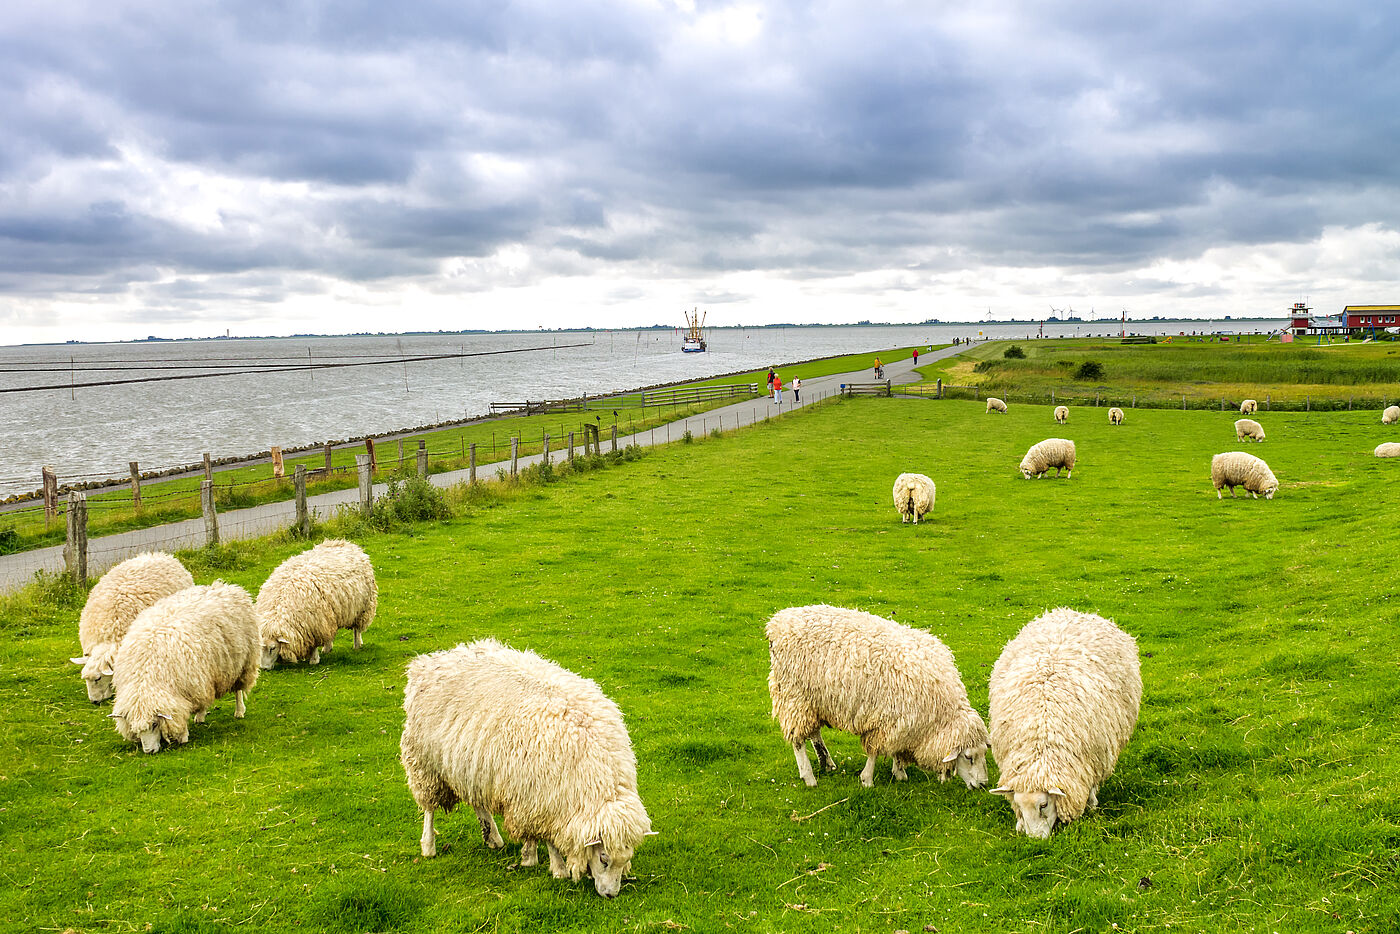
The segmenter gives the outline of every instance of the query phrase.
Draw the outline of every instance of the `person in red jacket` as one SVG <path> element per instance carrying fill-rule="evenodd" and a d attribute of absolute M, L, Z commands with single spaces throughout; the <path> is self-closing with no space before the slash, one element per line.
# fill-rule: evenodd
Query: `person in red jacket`
<path fill-rule="evenodd" d="M 783 386 L 781 377 L 775 373 L 773 383 L 773 389 L 774 403 L 781 404 L 782 399 L 781 395 Z"/>

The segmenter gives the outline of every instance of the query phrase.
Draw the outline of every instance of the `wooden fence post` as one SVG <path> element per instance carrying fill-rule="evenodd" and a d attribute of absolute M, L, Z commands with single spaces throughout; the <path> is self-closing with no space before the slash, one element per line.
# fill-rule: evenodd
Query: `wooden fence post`
<path fill-rule="evenodd" d="M 518 473 L 518 456 L 519 436 L 512 436 L 510 440 L 510 477 L 515 478 Z"/>
<path fill-rule="evenodd" d="M 569 430 L 567 437 L 568 443 L 568 461 L 573 462 L 575 458 L 575 445 L 574 432 Z"/>
<path fill-rule="evenodd" d="M 545 432 L 542 442 L 542 463 L 546 466 L 550 466 L 550 436 Z"/>
<path fill-rule="evenodd" d="M 140 473 L 139 466 L 137 461 L 131 461 L 129 464 L 134 509 L 138 512 L 142 509 L 142 502 L 140 484 Z"/>
<path fill-rule="evenodd" d="M 404 453 L 403 440 L 399 439 L 397 443 L 398 445 L 398 469 L 402 472 L 404 459 Z"/>
<path fill-rule="evenodd" d="M 202 509 L 206 533 L 206 545 L 210 547 L 220 545 L 220 538 L 215 505 L 214 486 L 212 479 L 206 479 L 201 482 L 200 492 Z"/>
<path fill-rule="evenodd" d="M 611 452 L 616 453 L 618 449 L 617 444 L 617 426 L 614 422 L 611 429 Z"/>
<path fill-rule="evenodd" d="M 204 477 L 206 481 L 212 481 L 213 477 L 212 462 L 211 455 L 206 451 L 203 455 L 203 461 Z"/>
<path fill-rule="evenodd" d="M 937 393 L 936 397 L 939 399 L 943 399 L 943 382 L 940 376 L 937 380 Z"/>
<path fill-rule="evenodd" d="M 324 444 L 324 469 L 328 474 L 332 467 L 332 445 L 329 441 Z"/>
<path fill-rule="evenodd" d="M 67 514 L 67 535 L 64 548 L 65 566 L 74 583 L 85 586 L 87 575 L 87 510 L 85 494 L 80 491 L 72 491 L 69 495 Z"/>
<path fill-rule="evenodd" d="M 45 510 L 46 528 L 56 516 L 57 504 L 57 488 L 56 475 L 50 467 L 44 466 L 41 471 L 42 477 L 44 506 Z"/>
<path fill-rule="evenodd" d="M 476 471 L 477 461 L 477 444 L 474 442 L 469 445 L 469 483 L 474 485 L 477 481 L 477 475 Z"/>
<path fill-rule="evenodd" d="M 1266 394 L 1266 410 L 1271 410 L 1271 394 Z"/>
<path fill-rule="evenodd" d="M 377 468 L 377 462 L 374 442 L 372 438 L 366 438 L 365 441 L 366 454 L 369 460 L 369 469 L 372 474 Z"/>
<path fill-rule="evenodd" d="M 373 472 L 371 454 L 355 454 L 357 468 L 361 510 L 362 516 L 366 518 L 370 516 L 372 505 L 372 498 Z"/>
<path fill-rule="evenodd" d="M 417 473 L 420 478 L 426 478 L 428 471 L 428 457 L 425 440 L 419 440 L 417 454 Z"/>
<path fill-rule="evenodd" d="M 285 465 L 281 448 L 278 446 L 271 446 L 270 449 L 273 471 L 273 477 L 277 479 L 285 478 Z"/>
<path fill-rule="evenodd" d="M 309 537 L 311 530 L 310 516 L 307 501 L 306 483 L 307 473 L 305 465 L 297 464 L 294 468 L 294 480 L 296 500 L 296 528 L 303 537 Z"/>

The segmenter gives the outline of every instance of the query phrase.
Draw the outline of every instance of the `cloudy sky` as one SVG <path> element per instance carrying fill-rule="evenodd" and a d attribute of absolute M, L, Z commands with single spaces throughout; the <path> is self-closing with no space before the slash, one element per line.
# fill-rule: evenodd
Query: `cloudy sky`
<path fill-rule="evenodd" d="M 326 2 L 319 0 L 11 0 L 0 15 L 0 342 L 162 336 L 676 323 L 695 304 L 716 324 L 1040 317 L 1053 307 L 1103 315 L 1277 315 L 1298 299 L 1330 312 L 1347 303 L 1400 302 L 1400 9 L 1374 0 L 1293 3 L 1207 2 L 714 2 L 707 0 L 426 0 Z"/>

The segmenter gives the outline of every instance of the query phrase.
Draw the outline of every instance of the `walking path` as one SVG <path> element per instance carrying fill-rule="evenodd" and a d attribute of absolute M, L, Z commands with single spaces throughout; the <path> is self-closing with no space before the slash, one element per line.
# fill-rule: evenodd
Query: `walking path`
<path fill-rule="evenodd" d="M 801 402 L 794 400 L 790 387 L 785 386 L 781 405 L 761 396 L 682 419 L 653 429 L 617 438 L 618 449 L 631 445 L 647 447 L 681 438 L 688 431 L 699 438 L 716 427 L 727 431 L 747 426 L 835 395 L 845 383 L 875 381 L 871 370 L 803 379 Z M 202 547 L 207 542 L 203 517 L 89 539 L 88 573 L 93 579 L 118 562 L 143 551 Z M 222 542 L 258 537 L 292 525 L 295 519 L 295 501 L 290 500 L 220 513 L 217 518 Z M 57 572 L 64 570 L 63 545 L 0 556 L 0 591 L 11 591 L 26 585 L 39 570 Z M 308 507 L 316 519 L 328 519 L 342 506 L 359 504 L 358 487 L 308 497 Z M 896 384 L 918 381 L 911 358 L 884 365 L 885 378 Z M 469 480 L 468 469 L 432 474 L 427 479 L 437 487 L 446 487 Z M 925 363 L 955 355 L 965 348 L 956 346 L 920 354 Z M 478 464 L 478 476 L 490 478 L 509 461 Z M 521 469 L 540 462 L 542 454 L 522 456 L 517 461 Z M 373 491 L 376 498 L 387 490 L 387 484 L 376 483 Z M 560 452 L 554 451 L 550 459 L 557 460 Z"/>

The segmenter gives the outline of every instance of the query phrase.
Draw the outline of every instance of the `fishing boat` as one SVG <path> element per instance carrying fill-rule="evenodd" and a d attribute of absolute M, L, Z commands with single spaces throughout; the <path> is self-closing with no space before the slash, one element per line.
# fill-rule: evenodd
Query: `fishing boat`
<path fill-rule="evenodd" d="M 683 313 L 686 319 L 687 331 L 682 343 L 682 352 L 689 353 L 706 352 L 707 344 L 703 336 L 702 329 L 704 314 L 696 309 L 689 313 Z"/>

